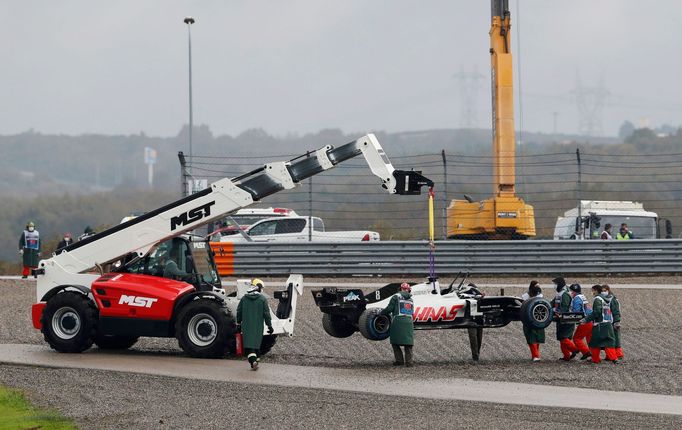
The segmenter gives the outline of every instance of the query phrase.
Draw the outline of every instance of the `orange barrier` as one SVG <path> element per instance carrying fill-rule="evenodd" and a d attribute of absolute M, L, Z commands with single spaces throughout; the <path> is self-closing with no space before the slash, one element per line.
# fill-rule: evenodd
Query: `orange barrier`
<path fill-rule="evenodd" d="M 211 242 L 210 246 L 215 255 L 214 257 L 218 272 L 220 276 L 232 276 L 234 273 L 234 244 L 230 242 Z"/>

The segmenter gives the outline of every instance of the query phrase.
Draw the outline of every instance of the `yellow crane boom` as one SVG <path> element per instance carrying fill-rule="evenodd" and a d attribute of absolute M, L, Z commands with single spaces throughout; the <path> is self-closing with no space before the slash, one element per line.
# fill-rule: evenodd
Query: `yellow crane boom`
<path fill-rule="evenodd" d="M 492 132 L 493 138 L 492 153 L 493 195 L 490 199 L 479 202 L 468 200 L 453 200 L 448 208 L 448 237 L 456 239 L 525 239 L 535 235 L 534 209 L 515 194 L 515 132 L 513 110 L 513 69 L 510 32 L 511 24 L 508 0 L 491 0 L 491 17 L 490 40 L 492 95 Z"/>

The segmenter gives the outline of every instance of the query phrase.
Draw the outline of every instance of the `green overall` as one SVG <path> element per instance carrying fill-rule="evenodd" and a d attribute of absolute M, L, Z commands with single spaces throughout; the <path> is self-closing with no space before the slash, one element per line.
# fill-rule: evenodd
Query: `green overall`
<path fill-rule="evenodd" d="M 615 346 L 615 336 L 612 322 L 605 318 L 612 318 L 608 299 L 601 296 L 595 296 L 593 303 L 593 311 L 589 316 L 585 317 L 585 322 L 593 322 L 592 332 L 592 336 L 588 344 L 590 348 L 609 348 Z"/>
<path fill-rule="evenodd" d="M 613 317 L 613 323 L 620 323 L 621 319 L 620 306 L 619 302 L 616 296 L 611 294 L 606 299 L 610 298 L 610 306 Z M 615 344 L 616 349 L 621 347 L 621 341 L 620 328 L 616 329 L 614 326 Z"/>
<path fill-rule="evenodd" d="M 258 292 L 245 294 L 240 301 L 237 308 L 236 322 L 242 326 L 243 345 L 245 349 L 256 350 L 260 349 L 262 341 L 264 329 L 264 324 L 270 327 L 272 323 L 269 306 L 266 298 Z"/>
<path fill-rule="evenodd" d="M 407 315 L 401 315 L 399 307 L 400 305 L 400 299 L 408 301 L 413 305 L 411 298 L 411 294 L 404 291 L 402 291 L 392 297 L 388 305 L 380 314 L 391 317 L 390 334 L 390 343 L 395 345 L 408 346 L 412 346 L 414 343 L 413 335 L 414 331 L 414 327 L 412 317 Z"/>
<path fill-rule="evenodd" d="M 562 323 L 556 322 L 556 336 L 557 340 L 567 339 L 571 339 L 573 336 L 575 328 L 575 323 Z M 570 312 L 570 307 L 572 300 L 572 298 L 568 290 L 569 289 L 565 289 L 561 297 L 559 308 L 559 313 L 566 313 Z"/>

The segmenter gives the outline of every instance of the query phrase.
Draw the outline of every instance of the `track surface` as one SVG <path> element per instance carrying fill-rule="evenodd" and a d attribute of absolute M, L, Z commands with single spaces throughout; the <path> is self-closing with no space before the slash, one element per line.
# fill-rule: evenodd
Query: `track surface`
<path fill-rule="evenodd" d="M 385 369 L 379 370 L 355 369 L 351 372 L 341 369 L 275 364 L 264 366 L 263 370 L 255 373 L 246 367 L 243 361 L 227 360 L 204 360 L 181 357 L 161 357 L 157 355 L 143 355 L 128 351 L 113 353 L 96 350 L 82 354 L 58 354 L 43 346 L 2 344 L 0 348 L 0 362 L 11 364 L 29 363 L 37 366 L 119 371 L 202 380 L 231 382 L 343 391 L 433 399 L 461 400 L 534 406 L 563 407 L 631 412 L 682 415 L 682 396 L 672 396 L 565 387 L 560 387 L 502 382 L 480 381 L 452 377 L 429 378 L 428 384 L 422 384 L 423 379 L 407 374 L 401 369 Z M 602 397 L 603 401 L 596 403 L 591 399 Z"/>
<path fill-rule="evenodd" d="M 626 358 L 621 367 L 608 364 L 594 366 L 581 362 L 559 363 L 559 345 L 555 339 L 553 325 L 547 329 L 547 342 L 542 348 L 543 362 L 531 364 L 520 324 L 513 323 L 504 328 L 485 330 L 480 362 L 472 363 L 466 330 L 418 331 L 415 336 L 415 358 L 417 366 L 409 373 L 426 377 L 458 377 L 474 379 L 590 388 L 601 387 L 615 391 L 629 391 L 682 396 L 682 343 L 679 336 L 682 331 L 682 320 L 679 315 L 682 304 L 682 294 L 675 290 L 618 290 L 613 287 L 621 302 L 623 317 L 622 334 Z M 273 363 L 321 366 L 347 369 L 389 367 L 392 361 L 392 352 L 388 342 L 371 342 L 356 334 L 344 340 L 329 337 L 322 329 L 320 312 L 315 306 L 310 292 L 306 290 L 299 304 L 294 338 L 279 339 L 268 358 Z M 0 343 L 16 343 L 45 344 L 40 333 L 32 328 L 29 311 L 35 295 L 33 281 L 0 281 Z M 174 339 L 144 338 L 132 348 L 136 351 L 155 352 L 166 355 L 183 355 Z M 506 294 L 520 294 L 522 289 L 506 287 Z"/>
<path fill-rule="evenodd" d="M 458 401 L 432 400 L 347 392 L 193 380 L 188 379 L 93 370 L 35 368 L 2 365 L 0 369 L 0 383 L 23 389 L 31 399 L 44 406 L 57 408 L 72 418 L 84 429 L 207 429 L 248 428 L 259 429 L 308 428 L 370 429 L 395 427 L 397 419 L 406 427 L 434 429 L 443 428 L 476 429 L 503 428 L 507 430 L 551 429 L 572 430 L 577 428 L 662 429 L 681 428 L 682 420 L 677 416 L 505 405 Z"/>
<path fill-rule="evenodd" d="M 455 377 L 486 381 L 498 381 L 675 395 L 682 396 L 682 344 L 679 340 L 682 324 L 678 315 L 682 300 L 679 290 L 618 290 L 615 281 L 613 286 L 621 302 L 623 314 L 623 337 L 626 359 L 622 366 L 607 364 L 596 366 L 580 362 L 565 363 L 556 361 L 559 351 L 552 326 L 547 331 L 548 342 L 542 349 L 544 362 L 531 364 L 519 323 L 504 328 L 485 331 L 482 359 L 479 363 L 471 362 L 466 331 L 421 331 L 416 334 L 416 367 L 400 372 L 429 386 L 430 380 Z M 150 416 L 172 416 L 175 423 L 183 423 L 184 417 L 169 405 L 182 405 L 181 397 L 187 401 L 187 391 L 202 400 L 216 395 L 220 404 L 226 403 L 244 410 L 261 410 L 247 401 L 229 394 L 234 389 L 243 389 L 240 383 L 202 381 L 199 387 L 212 387 L 204 393 L 195 383 L 164 377 L 118 375 L 113 372 L 16 368 L 12 366 L 0 366 L 0 382 L 17 387 L 32 385 L 26 381 L 45 375 L 58 380 L 49 383 L 36 382 L 36 397 L 42 398 L 43 393 L 60 401 L 69 416 L 78 416 L 81 406 L 65 399 L 54 383 L 65 389 L 87 392 L 89 383 L 102 392 L 123 391 L 132 399 L 139 397 L 168 399 L 168 406 L 147 405 L 150 412 L 137 418 L 122 418 L 121 411 L 132 412 L 133 406 L 122 399 L 113 402 L 108 416 L 116 415 L 122 423 L 149 424 Z M 295 338 L 280 340 L 266 359 L 264 367 L 271 363 L 329 367 L 348 372 L 393 372 L 390 346 L 385 342 L 369 342 L 357 334 L 347 339 L 334 339 L 324 333 L 321 326 L 321 316 L 307 290 L 300 303 Z M 317 420 L 314 409 L 340 419 L 338 408 L 344 408 L 359 416 L 346 427 L 357 428 L 362 423 L 376 423 L 371 417 L 393 419 L 384 409 L 398 406 L 402 400 L 385 396 L 332 391 L 323 389 L 287 389 L 248 384 L 242 391 L 246 396 L 260 396 L 282 414 L 282 422 L 297 423 L 289 416 L 297 412 L 307 425 L 324 425 L 325 420 Z M 487 423 L 487 427 L 530 428 L 552 424 L 558 428 L 568 428 L 572 416 L 542 407 L 505 406 L 476 403 L 468 404 L 410 399 L 410 405 L 422 405 L 412 413 L 425 424 L 449 423 L 454 418 L 463 429 Z M 23 343 L 45 345 L 41 335 L 31 327 L 29 310 L 36 297 L 33 281 L 0 280 L 0 343 Z M 679 422 L 658 416 L 609 413 L 609 424 L 625 427 L 680 428 Z M 133 349 L 133 354 L 154 355 L 164 358 L 182 355 L 174 339 L 142 339 Z M 598 426 L 601 412 L 583 410 L 580 416 Z M 306 402 L 300 404 L 296 396 L 290 396 L 288 401 L 272 394 L 302 392 Z M 523 290 L 505 285 L 506 294 L 520 294 Z M 146 383 L 121 385 L 121 380 L 134 380 Z M 98 427 L 83 417 L 84 428 Z M 89 398 L 87 403 L 98 403 L 99 399 Z M 190 416 L 198 419 L 192 411 L 186 411 Z M 262 421 L 264 427 L 275 426 Z M 546 296 L 552 290 L 545 286 Z M 489 279 L 480 284 L 492 284 Z M 136 389 L 148 394 L 136 394 Z M 268 418 L 273 416 L 268 407 Z"/>

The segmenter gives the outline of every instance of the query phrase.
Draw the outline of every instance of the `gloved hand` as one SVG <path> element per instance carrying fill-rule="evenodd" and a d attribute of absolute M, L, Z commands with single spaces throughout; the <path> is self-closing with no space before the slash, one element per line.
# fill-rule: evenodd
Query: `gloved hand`
<path fill-rule="evenodd" d="M 613 322 L 613 327 L 615 330 L 619 330 L 620 328 L 620 322 L 615 322 L 614 324 Z"/>
<path fill-rule="evenodd" d="M 241 324 L 236 324 L 236 331 L 237 333 L 241 332 Z"/>
<path fill-rule="evenodd" d="M 18 251 L 20 255 L 23 255 L 24 252 L 23 249 L 21 249 Z"/>
<path fill-rule="evenodd" d="M 268 334 L 270 334 L 274 333 L 274 328 L 272 326 L 268 326 L 268 331 L 267 329 Z"/>

